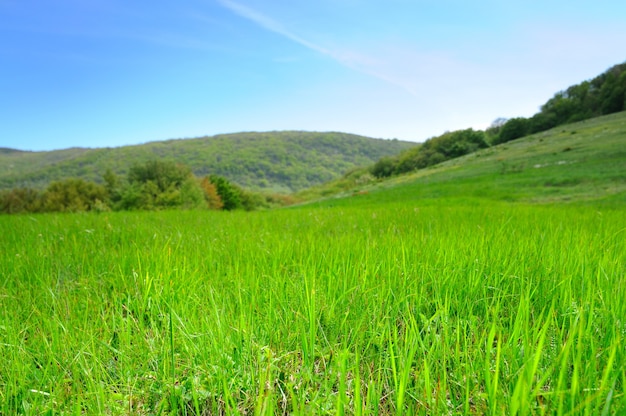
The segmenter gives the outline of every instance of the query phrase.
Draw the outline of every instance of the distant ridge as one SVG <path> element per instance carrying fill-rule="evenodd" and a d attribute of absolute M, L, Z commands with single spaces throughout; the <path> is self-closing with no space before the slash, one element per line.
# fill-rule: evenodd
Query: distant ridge
<path fill-rule="evenodd" d="M 27 151 L 20 150 L 11 148 L 1 147 L 0 148 L 0 154 L 4 154 L 21 153 L 26 153 Z"/>
<path fill-rule="evenodd" d="M 394 155 L 416 144 L 411 142 L 377 139 L 347 133 L 333 132 L 274 131 L 270 132 L 248 132 L 187 139 L 176 139 L 112 148 L 74 148 L 43 152 L 30 152 L 4 148 L 0 149 L 0 189 L 23 187 L 43 188 L 52 181 L 73 177 L 102 183 L 102 177 L 107 169 L 123 176 L 132 165 L 154 159 L 170 160 L 189 166 L 197 176 L 218 174 L 248 189 L 284 192 L 293 192 L 337 178 L 350 169 L 371 164 L 382 157 Z"/>

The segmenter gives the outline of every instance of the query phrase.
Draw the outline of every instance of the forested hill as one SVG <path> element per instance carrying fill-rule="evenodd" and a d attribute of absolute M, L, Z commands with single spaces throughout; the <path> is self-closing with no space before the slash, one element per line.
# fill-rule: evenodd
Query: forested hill
<path fill-rule="evenodd" d="M 0 152 L 0 189 L 23 187 L 42 188 L 53 181 L 71 177 L 84 179 L 89 181 L 102 182 L 102 177 L 108 169 L 119 175 L 125 175 L 131 166 L 151 160 L 163 160 L 174 161 L 189 166 L 197 177 L 212 174 L 221 175 L 246 188 L 284 192 L 297 191 L 338 177 L 354 167 L 368 165 L 385 156 L 395 155 L 416 144 L 410 142 L 376 139 L 350 134 L 333 132 L 327 133 L 292 131 L 258 133 L 254 132 L 220 135 L 208 137 L 151 142 L 146 144 L 113 148 L 74 148 L 45 152 L 27 152 L 3 148 Z"/>

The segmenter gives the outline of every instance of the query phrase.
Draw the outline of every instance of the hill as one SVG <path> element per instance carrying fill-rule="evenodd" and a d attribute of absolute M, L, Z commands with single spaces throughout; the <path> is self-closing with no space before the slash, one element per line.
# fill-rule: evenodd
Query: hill
<path fill-rule="evenodd" d="M 368 165 L 385 156 L 396 154 L 416 144 L 395 140 L 375 139 L 351 134 L 332 132 L 323 133 L 319 132 L 284 131 L 258 133 L 254 132 L 220 135 L 208 137 L 151 142 L 146 144 L 113 148 L 74 148 L 45 152 L 27 152 L 10 149 L 0 150 L 0 189 L 23 187 L 43 188 L 52 181 L 73 177 L 101 183 L 107 169 L 124 176 L 132 165 L 154 159 L 172 160 L 190 167 L 197 176 L 212 174 L 220 175 L 248 189 L 287 192 L 296 191 L 334 179 L 354 167 Z"/>
<path fill-rule="evenodd" d="M 0 154 L 4 154 L 21 153 L 26 153 L 20 150 L 10 148 L 0 147 Z"/>
<path fill-rule="evenodd" d="M 364 170 L 356 171 L 339 179 L 303 192 L 300 196 L 312 199 L 327 196 L 320 204 L 326 205 L 410 201 L 422 204 L 441 198 L 465 199 L 470 200 L 480 199 L 540 203 L 578 201 L 603 201 L 609 203 L 626 204 L 626 112 L 613 114 L 566 125 L 488 148 L 417 171 L 385 180 L 376 180 Z M 338 197 L 351 196 L 343 200 Z"/>
<path fill-rule="evenodd" d="M 493 145 L 504 143 L 529 135 L 543 132 L 564 125 L 626 110 L 626 63 L 613 66 L 595 78 L 570 87 L 566 90 L 557 93 L 541 107 L 540 111 L 530 118 L 517 117 L 512 119 L 497 118 L 486 131 L 477 131 L 470 129 L 447 132 L 439 136 L 428 139 L 420 146 L 415 146 L 392 157 L 383 157 L 369 169 L 370 173 L 379 178 L 406 173 L 438 164 L 444 161 L 459 157 Z"/>

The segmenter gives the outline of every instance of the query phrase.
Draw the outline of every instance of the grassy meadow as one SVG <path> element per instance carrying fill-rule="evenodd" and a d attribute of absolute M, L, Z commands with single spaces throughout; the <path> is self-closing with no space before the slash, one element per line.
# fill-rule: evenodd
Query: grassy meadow
<path fill-rule="evenodd" d="M 559 127 L 485 149 L 420 170 L 384 181 L 368 183 L 358 176 L 342 178 L 302 192 L 302 197 L 316 199 L 322 197 L 329 198 L 367 192 L 367 196 L 359 195 L 365 204 L 393 201 L 414 201 L 421 204 L 430 200 L 437 204 L 441 198 L 466 199 L 485 199 L 514 202 L 537 203 L 567 203 L 585 201 L 595 203 L 618 203 L 623 206 L 626 202 L 626 111 Z M 356 201 L 344 201 L 338 200 L 331 204 L 352 204 Z"/>
<path fill-rule="evenodd" d="M 263 212 L 165 212 L 0 216 L 0 415 L 166 414 L 195 415 L 234 414 L 485 414 L 502 415 L 571 414 L 610 415 L 626 413 L 626 301 L 626 218 L 622 206 L 585 204 L 537 205 L 480 200 L 444 200 L 363 203 L 358 197 L 334 206 L 311 206 Z"/>

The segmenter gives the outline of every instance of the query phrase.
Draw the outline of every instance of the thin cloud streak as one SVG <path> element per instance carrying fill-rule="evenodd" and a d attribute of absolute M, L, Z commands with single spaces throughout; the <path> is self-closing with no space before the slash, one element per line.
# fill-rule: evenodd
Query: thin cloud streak
<path fill-rule="evenodd" d="M 304 39 L 292 33 L 283 27 L 280 23 L 245 6 L 229 0 L 218 0 L 219 3 L 241 17 L 242 17 L 253 22 L 259 26 L 267 30 L 280 35 L 305 47 L 322 54 L 332 56 L 333 54 L 328 50 Z"/>
<path fill-rule="evenodd" d="M 231 0 L 217 0 L 221 5 L 243 18 L 253 22 L 262 28 L 282 36 L 309 49 L 329 57 L 345 67 L 371 76 L 402 89 L 413 96 L 417 96 L 412 85 L 407 85 L 407 83 L 383 72 L 376 68 L 376 60 L 362 54 L 353 52 L 339 52 L 328 49 L 307 40 L 291 32 L 278 22 L 273 19 L 258 12 L 248 7 L 235 2 Z"/>

